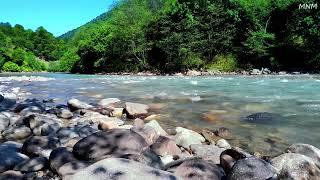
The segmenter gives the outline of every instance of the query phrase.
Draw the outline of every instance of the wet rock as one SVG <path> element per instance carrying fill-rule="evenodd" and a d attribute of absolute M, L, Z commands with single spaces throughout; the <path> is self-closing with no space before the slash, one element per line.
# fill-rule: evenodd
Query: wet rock
<path fill-rule="evenodd" d="M 27 111 L 32 112 L 34 112 L 41 113 L 45 111 L 45 105 L 41 102 L 35 99 L 30 99 L 32 100 L 26 100 L 25 102 L 17 104 L 17 105 L 14 109 L 15 112 L 18 113 L 19 113 L 24 110 L 27 109 Z M 26 111 L 23 113 L 26 114 Z"/>
<path fill-rule="evenodd" d="M 67 148 L 63 147 L 61 147 L 54 149 L 51 153 L 49 159 L 49 163 L 50 167 L 53 171 L 58 172 L 59 168 L 65 164 L 70 162 L 78 160 L 73 156 L 73 154 Z"/>
<path fill-rule="evenodd" d="M 214 131 L 214 134 L 224 139 L 231 139 L 233 138 L 232 135 L 231 131 L 227 128 L 223 127 L 221 127 Z"/>
<path fill-rule="evenodd" d="M 98 160 L 108 155 L 138 154 L 142 151 L 144 147 L 148 146 L 148 145 L 142 136 L 130 130 L 122 129 L 112 129 L 108 131 L 103 131 L 95 133 L 79 141 L 73 148 L 73 153 L 77 158 L 85 160 Z"/>
<path fill-rule="evenodd" d="M 269 179 L 276 178 L 277 176 L 277 172 L 275 168 L 271 165 L 263 160 L 251 157 L 252 158 L 246 158 L 238 160 L 233 166 L 228 176 L 228 179 L 233 180 L 254 179 L 264 180 Z"/>
<path fill-rule="evenodd" d="M 60 140 L 60 142 L 64 143 L 70 140 L 71 139 L 79 137 L 79 134 L 78 134 L 76 129 L 73 127 L 63 127 L 61 128 L 57 131 L 55 136 Z"/>
<path fill-rule="evenodd" d="M 80 109 L 88 109 L 93 108 L 93 106 L 81 101 L 77 99 L 70 99 L 67 103 L 68 107 L 73 111 Z"/>
<path fill-rule="evenodd" d="M 26 160 L 20 163 L 14 167 L 14 170 L 24 172 L 34 172 L 39 171 L 43 169 L 47 168 L 48 162 L 47 158 L 43 157 L 37 157 L 32 159 Z"/>
<path fill-rule="evenodd" d="M 25 160 L 29 159 L 29 157 L 19 152 L 21 147 L 21 144 L 19 143 L 8 141 L 4 143 L 1 143 L 0 146 L 0 173 L 1 173 L 14 168 L 14 166 L 15 166 Z"/>
<path fill-rule="evenodd" d="M 202 158 L 206 160 L 210 160 L 211 161 L 215 164 L 220 164 L 220 156 L 222 152 L 226 150 L 226 149 L 218 147 L 214 145 L 208 145 L 198 144 L 194 144 L 190 146 L 190 148 L 194 154 L 195 155 Z"/>
<path fill-rule="evenodd" d="M 40 135 L 47 136 L 47 135 L 55 133 L 61 127 L 62 123 L 62 121 L 54 117 L 47 115 L 35 114 L 34 114 L 27 116 L 24 120 L 24 121 L 28 127 L 29 126 L 32 129 L 33 133 L 34 134 L 40 136 Z"/>
<path fill-rule="evenodd" d="M 151 121 L 145 124 L 145 126 L 149 126 L 153 128 L 157 133 L 159 136 L 166 136 L 168 135 L 164 129 L 163 131 L 163 129 L 160 125 L 156 120 L 151 120 Z"/>
<path fill-rule="evenodd" d="M 72 118 L 73 117 L 73 113 L 67 109 L 58 109 L 57 112 L 57 116 L 61 118 L 68 119 Z"/>
<path fill-rule="evenodd" d="M 33 136 L 31 137 L 25 141 L 22 147 L 23 152 L 31 156 L 43 156 L 49 158 L 50 152 L 54 149 L 60 146 L 60 143 L 58 139 L 53 137 L 45 136 Z"/>
<path fill-rule="evenodd" d="M 280 179 L 285 179 L 300 180 L 302 179 L 315 180 L 320 178 L 320 170 L 312 159 L 308 157 L 301 154 L 293 153 L 287 153 L 279 156 L 271 160 L 271 164 L 278 170 Z"/>
<path fill-rule="evenodd" d="M 149 147 L 157 154 L 161 156 L 172 155 L 178 155 L 182 154 L 182 152 L 178 146 L 176 145 L 175 141 L 169 138 L 164 136 L 161 136 L 155 141 L 156 142 Z"/>
<path fill-rule="evenodd" d="M 215 133 L 207 129 L 203 129 L 201 133 L 205 138 L 206 140 L 210 142 L 210 143 L 214 145 L 216 141 L 217 141 L 222 138 L 214 134 Z"/>
<path fill-rule="evenodd" d="M 218 122 L 222 120 L 223 120 L 223 114 L 224 116 L 227 112 L 228 111 L 220 110 L 213 110 L 202 114 L 202 119 L 209 122 L 214 123 Z"/>
<path fill-rule="evenodd" d="M 3 131 L 9 126 L 10 122 L 10 118 L 12 117 L 12 113 L 8 112 L 1 112 L 0 115 L 0 133 Z"/>
<path fill-rule="evenodd" d="M 279 120 L 280 122 L 282 118 L 279 114 L 264 112 L 259 112 L 261 113 L 257 113 L 247 116 L 245 119 L 245 121 L 252 123 L 269 124 L 275 123 L 279 123 Z"/>
<path fill-rule="evenodd" d="M 0 174 L 0 179 L 3 180 L 23 180 L 25 178 L 23 174 L 19 171 L 16 171 L 11 170 L 4 172 Z"/>
<path fill-rule="evenodd" d="M 148 145 L 150 145 L 154 143 L 158 138 L 159 136 L 156 131 L 156 130 L 149 126 L 144 126 L 140 128 L 139 127 L 135 127 L 131 128 L 132 129 L 130 130 L 135 132 L 144 138 Z"/>
<path fill-rule="evenodd" d="M 238 160 L 243 159 L 247 157 L 252 157 L 252 156 L 243 152 L 239 149 L 234 148 L 232 149 L 228 149 L 224 151 L 220 154 L 220 164 L 223 168 L 226 173 L 230 172 L 233 166 Z"/>
<path fill-rule="evenodd" d="M 287 150 L 292 153 L 296 153 L 304 155 L 310 158 L 316 163 L 319 168 L 320 166 L 320 149 L 317 148 L 311 145 L 307 144 L 303 144 L 299 143 L 300 144 L 294 144 L 290 146 Z"/>
<path fill-rule="evenodd" d="M 115 108 L 119 103 L 120 105 L 121 100 L 117 98 L 106 98 L 108 99 L 103 99 L 99 101 L 98 106 L 99 106 L 106 109 L 111 109 Z"/>
<path fill-rule="evenodd" d="M 84 169 L 80 170 L 76 173 L 67 179 L 71 180 L 84 180 L 91 179 L 100 180 L 123 179 L 127 179 L 138 180 L 142 179 L 163 180 L 170 180 L 175 179 L 177 180 L 182 179 L 170 173 L 147 166 L 141 163 L 130 160 L 119 158 L 108 158 L 110 159 L 105 159 L 98 162 Z"/>
<path fill-rule="evenodd" d="M 217 141 L 216 145 L 221 148 L 230 149 L 231 147 L 231 146 L 225 139 L 221 139 Z"/>
<path fill-rule="evenodd" d="M 174 173 L 177 176 L 181 177 L 186 180 L 196 180 L 200 179 L 221 180 L 225 175 L 225 174 L 222 169 L 215 164 L 214 163 L 199 159 L 194 159 L 183 162 L 180 166 L 178 166 Z"/>
<path fill-rule="evenodd" d="M 125 111 L 126 113 L 128 118 L 132 119 L 142 117 L 146 117 L 146 116 L 148 113 L 148 111 L 150 107 L 148 105 L 136 103 L 126 102 L 125 105 Z"/>
<path fill-rule="evenodd" d="M 24 139 L 28 137 L 32 134 L 31 129 L 28 127 L 10 127 L 6 129 L 2 134 L 6 140 L 20 140 Z"/>
<path fill-rule="evenodd" d="M 176 144 L 185 148 L 189 149 L 189 146 L 192 144 L 202 144 L 200 143 L 205 142 L 205 138 L 201 135 L 191 130 L 180 127 L 177 127 L 176 130 L 177 133 L 174 138 L 175 138 L 175 140 Z"/>

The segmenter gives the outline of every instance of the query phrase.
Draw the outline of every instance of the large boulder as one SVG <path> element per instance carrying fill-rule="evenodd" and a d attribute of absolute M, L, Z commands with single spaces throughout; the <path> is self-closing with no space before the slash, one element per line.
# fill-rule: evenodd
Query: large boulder
<path fill-rule="evenodd" d="M 42 136 L 46 136 L 54 133 L 62 126 L 63 122 L 53 116 L 38 114 L 31 114 L 24 119 L 25 124 L 32 129 L 34 135 Z"/>
<path fill-rule="evenodd" d="M 28 127 L 23 126 L 21 127 L 10 127 L 5 130 L 2 134 L 3 137 L 7 140 L 20 140 L 24 139 L 28 137 L 32 134 L 31 129 Z"/>
<path fill-rule="evenodd" d="M 164 136 L 160 136 L 156 141 L 156 142 L 149 147 L 157 154 L 161 156 L 172 155 L 172 156 L 177 155 L 181 155 L 182 153 L 182 152 L 178 146 L 176 145 L 175 141 L 169 138 Z"/>
<path fill-rule="evenodd" d="M 153 144 L 158 138 L 159 136 L 155 129 L 149 126 L 145 126 L 141 127 L 134 127 L 130 129 L 143 137 L 147 143 L 149 145 Z"/>
<path fill-rule="evenodd" d="M 33 136 L 31 137 L 25 141 L 22 147 L 22 151 L 27 154 L 31 156 L 43 156 L 49 158 L 49 156 L 52 150 L 60 146 L 60 143 L 58 139 L 53 137 L 45 136 Z"/>
<path fill-rule="evenodd" d="M 0 174 L 0 179 L 3 180 L 24 180 L 25 178 L 25 177 L 20 171 L 16 171 L 11 170 L 4 172 Z"/>
<path fill-rule="evenodd" d="M 142 154 L 128 154 L 120 156 L 119 157 L 119 158 L 123 158 L 131 160 L 142 163 L 151 167 L 159 169 L 163 169 L 164 166 L 160 157 L 153 151 L 149 148 L 147 148 L 140 153 Z"/>
<path fill-rule="evenodd" d="M 125 113 L 126 113 L 128 118 L 133 119 L 135 118 L 146 117 L 148 113 L 148 111 L 150 108 L 148 105 L 136 103 L 126 102 L 125 105 Z"/>
<path fill-rule="evenodd" d="M 121 101 L 121 100 L 117 98 L 105 98 L 107 99 L 103 99 L 99 101 L 98 106 L 106 109 L 114 109 L 118 103 L 119 104 Z"/>
<path fill-rule="evenodd" d="M 91 165 L 92 163 L 84 161 L 81 161 L 76 160 L 63 164 L 62 166 L 56 167 L 59 169 L 56 172 L 58 173 L 60 177 L 70 177 L 72 175 L 76 173 L 82 169 L 83 169 Z M 64 178 L 66 179 L 68 178 Z"/>
<path fill-rule="evenodd" d="M 1 143 L 0 146 L 0 173 L 13 169 L 15 166 L 25 160 L 28 160 L 29 158 L 29 157 L 19 152 L 22 145 L 19 143 L 8 141 L 4 143 Z"/>
<path fill-rule="evenodd" d="M 301 154 L 293 153 L 286 153 L 274 158 L 271 160 L 271 164 L 278 170 L 280 180 L 281 179 L 301 180 L 304 179 L 312 180 L 316 180 L 320 179 L 320 170 L 312 159 L 308 157 Z"/>
<path fill-rule="evenodd" d="M 265 180 L 275 178 L 277 177 L 277 172 L 275 168 L 271 165 L 265 161 L 260 159 L 251 157 L 252 158 L 245 158 L 237 161 L 232 168 L 230 174 L 229 172 L 228 179 L 231 180 L 239 180 L 250 179 Z"/>
<path fill-rule="evenodd" d="M 196 132 L 195 132 L 191 130 L 180 127 L 177 127 L 176 130 L 177 133 L 174 138 L 175 138 L 175 140 L 176 144 L 185 148 L 189 149 L 190 145 L 193 144 L 202 144 L 200 143 L 205 142 L 205 138 L 201 135 Z"/>
<path fill-rule="evenodd" d="M 88 109 L 93 108 L 93 106 L 81 101 L 77 99 L 71 99 L 69 100 L 68 100 L 67 104 L 69 108 L 73 111 L 80 109 Z"/>
<path fill-rule="evenodd" d="M 307 144 L 303 144 L 299 143 L 300 144 L 294 144 L 290 146 L 287 150 L 292 153 L 296 153 L 304 155 L 311 158 L 317 165 L 319 168 L 320 166 L 320 149 L 317 148 L 311 145 Z"/>
<path fill-rule="evenodd" d="M 66 177 L 63 179 L 74 180 L 85 180 L 89 179 L 102 180 L 110 180 L 114 179 L 125 180 L 141 180 L 145 179 L 145 180 L 149 179 L 156 180 L 174 180 L 172 179 L 178 180 L 182 178 L 178 177 L 171 173 L 153 168 L 137 162 L 125 159 L 119 158 L 108 158 L 110 159 L 105 159 L 93 164 L 85 169 L 80 170 L 76 173 L 70 177 Z"/>
<path fill-rule="evenodd" d="M 243 151 L 242 149 L 238 148 L 233 148 L 231 149 L 227 149 L 220 154 L 220 164 L 223 168 L 226 173 L 230 172 L 234 164 L 239 160 L 247 157 L 251 157 L 253 156 Z"/>
<path fill-rule="evenodd" d="M 225 148 L 221 148 L 214 145 L 208 145 L 198 144 L 194 144 L 190 146 L 190 148 L 195 155 L 202 158 L 206 160 L 210 160 L 214 163 L 216 164 L 220 164 L 220 156 L 222 152 L 226 150 Z"/>
<path fill-rule="evenodd" d="M 244 120 L 251 123 L 266 124 L 271 124 L 278 123 L 284 118 L 281 115 L 273 113 L 264 112 L 260 112 L 258 113 L 252 114 L 246 117 Z"/>
<path fill-rule="evenodd" d="M 20 163 L 14 167 L 14 170 L 24 172 L 36 172 L 44 169 L 47 168 L 48 164 L 48 162 L 47 158 L 43 157 L 37 157 L 32 159 L 26 160 Z"/>
<path fill-rule="evenodd" d="M 79 141 L 73 148 L 73 153 L 77 158 L 85 160 L 98 160 L 106 156 L 114 156 L 128 154 L 139 154 L 144 148 L 148 146 L 147 142 L 145 141 L 143 137 L 136 133 L 130 130 L 122 129 L 112 129 L 108 131 L 103 131 L 95 133 Z"/>
<path fill-rule="evenodd" d="M 199 159 L 192 159 L 184 162 L 179 166 L 177 168 L 174 172 L 175 175 L 181 177 L 186 180 L 196 180 L 200 179 L 221 180 L 225 175 L 224 171 L 219 167 L 215 164 L 211 162 Z"/>

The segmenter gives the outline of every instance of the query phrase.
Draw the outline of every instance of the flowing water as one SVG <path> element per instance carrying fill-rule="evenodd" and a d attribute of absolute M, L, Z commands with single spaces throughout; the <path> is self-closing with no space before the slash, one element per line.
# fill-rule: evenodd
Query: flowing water
<path fill-rule="evenodd" d="M 239 146 L 252 152 L 259 152 L 263 154 L 274 155 L 284 150 L 289 144 L 300 142 L 320 146 L 320 76 L 316 75 L 261 76 L 227 76 L 193 77 L 151 76 L 118 76 L 61 74 L 45 73 L 35 74 L 0 74 L 0 85 L 12 88 L 18 86 L 20 91 L 28 92 L 27 97 L 41 99 L 53 98 L 58 103 L 64 103 L 71 98 L 77 98 L 92 103 L 96 103 L 103 98 L 118 98 L 124 101 L 136 102 L 152 105 L 154 113 L 160 114 L 158 121 L 166 128 L 181 126 L 200 131 L 204 128 L 211 129 L 226 127 L 230 129 L 236 138 L 230 141 L 232 145 Z M 244 121 L 245 116 L 258 112 L 266 112 L 278 114 L 281 118 L 266 123 L 255 123 Z M 8 76 L 23 76 L 39 76 L 49 78 L 44 81 L 18 81 Z"/>

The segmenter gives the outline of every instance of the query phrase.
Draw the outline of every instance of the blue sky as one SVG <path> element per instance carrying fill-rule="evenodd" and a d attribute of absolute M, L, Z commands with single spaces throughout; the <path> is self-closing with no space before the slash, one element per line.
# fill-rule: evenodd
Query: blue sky
<path fill-rule="evenodd" d="M 37 27 L 42 26 L 46 28 L 50 32 L 57 36 L 61 35 L 68 31 L 78 27 L 82 25 L 101 14 L 107 11 L 116 0 L 0 0 L 0 22 L 8 22 L 13 25 L 18 24 L 23 25 L 26 29 L 30 29 L 35 30 Z"/>

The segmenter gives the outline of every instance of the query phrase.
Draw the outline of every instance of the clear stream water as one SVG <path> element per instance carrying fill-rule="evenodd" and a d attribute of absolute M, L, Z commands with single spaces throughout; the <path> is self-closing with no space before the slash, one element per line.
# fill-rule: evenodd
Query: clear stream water
<path fill-rule="evenodd" d="M 51 98 L 56 99 L 56 103 L 64 103 L 72 97 L 92 103 L 96 103 L 103 98 L 118 98 L 124 101 L 128 101 L 148 104 L 155 108 L 154 113 L 160 114 L 158 121 L 166 128 L 181 126 L 200 131 L 204 128 L 211 129 L 226 127 L 232 131 L 235 139 L 230 141 L 232 145 L 239 146 L 252 152 L 259 152 L 265 155 L 274 155 L 282 151 L 290 144 L 299 142 L 312 144 L 320 148 L 320 75 L 259 76 L 227 76 L 193 77 L 151 76 L 117 76 L 95 75 L 84 75 L 41 73 L 36 74 L 0 74 L 0 85 L 11 87 L 20 87 L 20 91 L 29 92 L 28 98 L 46 99 Z M 258 112 L 267 112 L 279 114 L 283 118 L 264 124 L 247 122 L 243 120 L 246 116 Z M 7 76 L 39 76 L 53 78 L 48 81 L 36 82 L 8 80 Z"/>

